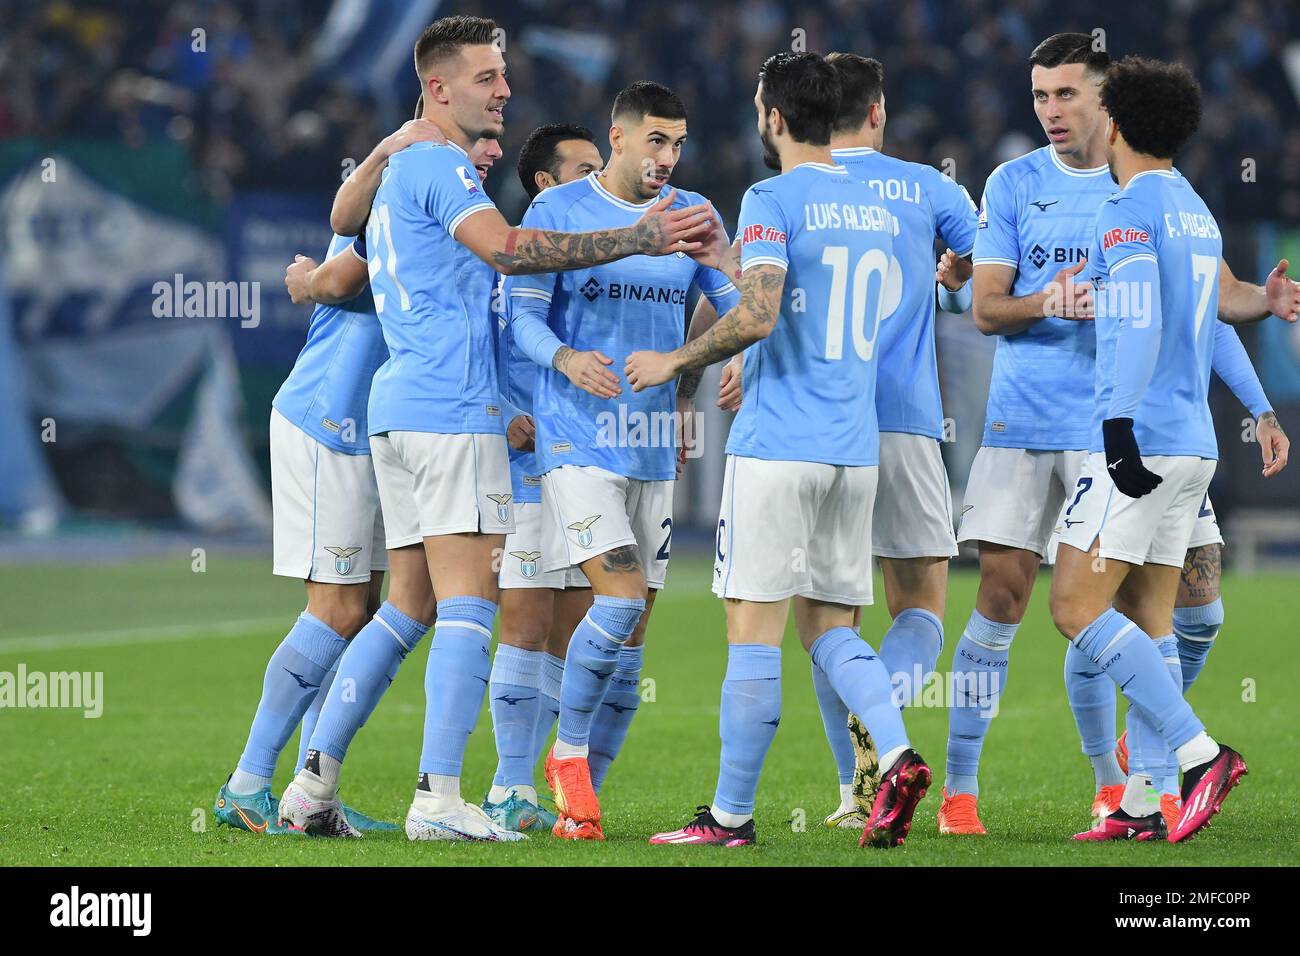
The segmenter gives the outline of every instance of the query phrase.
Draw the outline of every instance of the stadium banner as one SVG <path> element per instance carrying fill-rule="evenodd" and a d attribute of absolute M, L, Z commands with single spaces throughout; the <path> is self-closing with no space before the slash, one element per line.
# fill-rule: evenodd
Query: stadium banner
<path fill-rule="evenodd" d="M 91 168 L 70 154 L 55 153 L 13 168 L 0 191 L 0 230 L 20 363 L 25 367 L 28 415 L 23 424 L 0 423 L 0 447 L 15 447 L 20 439 L 11 429 L 39 424 L 45 454 L 71 507 L 112 516 L 172 518 L 208 530 L 269 529 L 270 504 L 239 427 L 242 400 L 230 329 L 257 324 L 259 305 L 251 289 L 226 280 L 221 246 L 203 224 L 158 211 L 177 201 L 175 179 L 156 180 L 157 202 L 148 202 L 148 182 L 133 174 L 134 164 L 148 159 L 126 146 L 95 148 Z M 130 184 L 130 196 L 112 187 L 115 177 Z"/>

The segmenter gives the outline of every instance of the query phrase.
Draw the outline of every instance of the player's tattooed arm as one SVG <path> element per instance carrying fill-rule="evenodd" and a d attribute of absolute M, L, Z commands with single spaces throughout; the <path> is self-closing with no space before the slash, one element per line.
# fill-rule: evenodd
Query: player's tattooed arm
<path fill-rule="evenodd" d="M 688 342 L 696 339 L 714 325 L 719 317 L 711 301 L 704 295 L 700 295 L 689 326 L 686 339 Z M 683 370 L 678 377 L 677 396 L 684 399 L 693 399 L 697 393 L 699 384 L 703 374 L 703 368 Z"/>
<path fill-rule="evenodd" d="M 1221 561 L 1221 546 L 1215 543 L 1188 549 L 1180 580 L 1180 597 L 1185 596 L 1192 599 L 1212 601 L 1219 596 L 1222 570 Z"/>
<path fill-rule="evenodd" d="M 675 191 L 670 191 L 646 211 L 636 223 L 626 227 L 583 233 L 572 233 L 524 227 L 510 227 L 497 210 L 488 210 L 469 216 L 457 229 L 455 238 L 504 275 L 538 274 L 579 269 L 603 264 L 636 254 L 659 256 L 679 252 L 690 255 L 700 248 L 699 237 L 707 234 L 711 227 L 711 208 L 706 204 L 671 209 Z"/>
<path fill-rule="evenodd" d="M 1290 443 L 1275 413 L 1270 410 L 1261 414 L 1256 424 L 1256 438 L 1260 446 L 1264 466 L 1263 471 L 1264 477 L 1273 477 L 1286 467 L 1288 461 Z"/>
<path fill-rule="evenodd" d="M 661 384 L 689 369 L 699 369 L 741 352 L 750 345 L 768 336 L 776 325 L 787 271 L 777 266 L 764 264 L 752 267 L 743 274 L 740 286 L 740 302 L 703 334 L 670 353 L 647 351 L 635 352 L 628 356 L 624 371 L 635 392 Z"/>
<path fill-rule="evenodd" d="M 1274 315 L 1289 322 L 1295 322 L 1300 316 L 1300 283 L 1288 277 L 1289 262 L 1284 259 L 1279 262 L 1262 286 L 1240 280 L 1232 272 L 1225 260 L 1220 260 L 1218 319 L 1229 324 L 1247 324 Z"/>
<path fill-rule="evenodd" d="M 446 137 L 432 121 L 414 118 L 379 142 L 372 151 L 352 172 L 339 188 L 331 210 L 330 223 L 334 234 L 346 236 L 357 235 L 365 225 L 384 170 L 393 154 L 417 142 L 428 141 L 446 143 Z"/>

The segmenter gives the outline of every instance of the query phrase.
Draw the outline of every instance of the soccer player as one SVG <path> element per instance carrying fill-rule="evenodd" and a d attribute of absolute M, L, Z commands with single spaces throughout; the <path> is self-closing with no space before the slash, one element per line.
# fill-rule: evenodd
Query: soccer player
<path fill-rule="evenodd" d="M 576 269 L 638 253 L 698 252 L 694 237 L 711 229 L 711 210 L 697 207 L 669 210 L 670 197 L 650 207 L 638 222 L 620 229 L 577 235 L 510 227 L 483 191 L 465 152 L 477 139 L 499 137 L 510 92 L 493 21 L 455 15 L 438 20 L 425 30 L 415 46 L 415 66 L 421 82 L 425 115 L 447 136 L 447 144 L 418 144 L 392 156 L 373 204 L 366 234 L 372 293 L 390 355 L 372 382 L 367 422 L 390 556 L 391 594 L 349 646 L 315 729 L 305 764 L 280 800 L 281 818 L 312 832 L 335 836 L 358 835 L 342 816 L 336 792 L 348 744 L 432 621 L 427 605 L 437 595 L 435 632 L 426 670 L 426 715 L 419 783 L 405 823 L 409 839 L 512 840 L 523 836 L 500 828 L 460 795 L 460 768 L 488 680 L 488 645 L 496 610 L 497 582 L 492 560 L 513 527 L 508 463 L 496 375 L 490 311 L 466 308 L 457 291 L 457 275 L 471 254 L 506 274 Z"/>
<path fill-rule="evenodd" d="M 741 202 L 741 302 L 695 341 L 670 353 L 638 352 L 628 357 L 626 372 L 634 389 L 644 389 L 745 350 L 746 398 L 731 429 L 717 540 L 714 591 L 726 601 L 728 664 L 722 690 L 720 771 L 714 801 L 683 828 L 651 837 L 652 844 L 741 846 L 756 842 L 753 816 L 758 779 L 781 714 L 781 643 L 792 600 L 799 639 L 847 707 L 862 718 L 878 748 L 885 773 L 859 845 L 900 845 L 930 781 L 930 770 L 909 743 L 884 663 L 852 627 L 856 609 L 872 602 L 869 542 L 880 445 L 875 406 L 876 356 L 897 222 L 873 190 L 831 161 L 830 139 L 842 92 L 836 69 L 817 53 L 782 54 L 765 61 L 754 100 L 766 164 L 781 174 L 751 186 Z"/>
<path fill-rule="evenodd" d="M 274 573 L 304 580 L 308 605 L 267 663 L 262 693 L 244 751 L 235 770 L 215 798 L 214 815 L 219 823 L 256 833 L 277 834 L 289 832 L 279 821 L 278 800 L 271 792 L 271 779 L 279 756 L 298 724 L 302 726 L 297 768 L 303 766 L 308 742 L 335 674 L 338 657 L 378 608 L 387 558 L 382 520 L 366 430 L 366 407 L 372 375 L 388 356 L 370 293 L 361 287 L 341 301 L 316 305 L 310 318 L 306 343 L 272 403 L 270 437 L 273 513 Z M 385 157 L 429 136 L 431 131 L 409 122 L 379 143 L 374 155 Z M 364 261 L 346 250 L 352 240 L 335 234 L 325 257 L 364 273 Z M 299 279 L 316 264 L 301 256 L 285 275 L 294 303 L 305 301 Z M 346 806 L 345 818 L 358 830 L 396 830 Z"/>
<path fill-rule="evenodd" d="M 592 591 L 583 573 L 575 567 L 546 571 L 542 535 L 541 474 L 535 451 L 536 425 L 532 413 L 536 365 L 511 345 L 512 330 L 501 307 L 499 319 L 498 373 L 508 437 L 515 529 L 506 539 L 500 574 L 500 638 L 493 660 L 488 693 L 498 757 L 497 769 L 483 808 L 494 821 L 508 830 L 552 829 L 557 818 L 539 804 L 533 770 L 560 714 L 559 696 L 568 639 L 592 603 Z M 521 149 L 517 164 L 519 179 L 530 200 L 549 187 L 582 179 L 605 165 L 590 130 L 572 124 L 547 124 L 532 131 Z M 501 306 L 504 290 L 498 290 L 496 301 Z"/>
<path fill-rule="evenodd" d="M 976 326 L 986 334 L 998 336 L 983 444 L 972 465 L 957 539 L 978 542 L 981 578 L 976 604 L 955 651 L 944 798 L 939 814 L 940 834 L 984 835 L 978 812 L 978 766 L 984 739 L 1005 690 L 1010 646 L 1025 612 L 1040 561 L 1051 561 L 1053 534 L 1078 489 L 1077 480 L 1089 438 L 1089 407 L 1075 398 L 1092 390 L 1095 351 L 1090 282 L 1074 280 L 1086 263 L 1092 219 L 1113 188 L 1104 161 L 1106 119 L 1097 92 L 1110 58 L 1086 34 L 1066 33 L 1044 39 L 1030 56 L 1034 109 L 1050 144 L 996 168 L 985 186 L 974 255 L 973 303 Z M 1101 818 L 1116 806 L 1125 778 L 1114 756 L 1114 700 L 1099 671 L 1070 645 L 1065 662 L 1067 693 L 1097 785 L 1092 814 Z M 1265 289 L 1238 282 L 1223 270 L 1220 317 L 1230 322 L 1295 311 L 1293 288 L 1282 263 Z M 1199 544 L 1220 540 L 1211 513 L 1201 519 L 1192 542 Z"/>
<path fill-rule="evenodd" d="M 934 239 L 946 242 L 950 288 L 940 287 L 940 302 L 947 310 L 960 313 L 970 308 L 969 257 L 975 242 L 977 211 L 964 188 L 932 167 L 893 158 L 882 153 L 886 115 L 881 62 L 845 52 L 826 57 L 841 78 L 842 96 L 831 139 L 832 159 L 868 185 L 898 220 L 889 290 L 877 342 L 876 412 L 880 430 L 879 477 L 872 522 L 871 552 L 879 558 L 892 625 L 880 641 L 880 657 L 891 674 L 900 704 L 912 700 L 935 667 L 942 646 L 948 563 L 957 553 L 948 482 L 940 448 L 944 430 L 935 349 Z M 825 824 L 861 829 L 870 810 L 876 778 L 866 772 L 874 755 L 861 722 L 851 717 L 819 667 L 813 663 L 813 682 L 827 735 L 840 775 L 841 803 Z"/>
<path fill-rule="evenodd" d="M 693 285 L 721 312 L 738 300 L 735 287 L 725 275 L 682 255 L 654 260 L 637 257 L 561 275 L 514 278 L 506 282 L 514 346 L 540 366 L 534 394 L 537 458 L 542 484 L 542 568 L 549 573 L 577 564 L 592 585 L 594 603 L 572 634 L 562 679 L 557 739 L 544 768 L 561 814 L 554 835 L 574 839 L 604 839 L 596 790 L 625 737 L 636 710 L 646 621 L 666 578 L 672 529 L 672 498 L 676 467 L 676 419 L 688 410 L 678 404 L 672 384 L 623 397 L 619 377 L 605 368 L 641 348 L 669 350 L 682 344 L 686 296 Z M 611 109 L 610 158 L 603 171 L 540 193 L 525 215 L 521 226 L 550 229 L 589 229 L 625 226 L 671 193 L 668 183 L 687 135 L 686 109 L 674 92 L 656 83 L 641 81 L 618 93 Z M 699 195 L 679 190 L 675 203 L 705 203 Z"/>
<path fill-rule="evenodd" d="M 1207 398 L 1222 249 L 1219 227 L 1199 196 L 1172 167 L 1172 158 L 1200 125 L 1200 87 L 1183 66 L 1129 57 L 1109 68 L 1099 96 L 1108 118 L 1105 137 L 1108 168 L 1121 189 L 1098 212 L 1090 261 L 1098 280 L 1096 389 L 1090 452 L 1079 477 L 1079 491 L 1070 509 L 1076 520 L 1062 531 L 1050 599 L 1053 622 L 1074 646 L 1112 679 L 1131 702 L 1130 720 L 1161 736 L 1175 753 L 1183 773 L 1182 816 L 1171 830 L 1138 777 L 1130 778 L 1119 808 L 1076 839 L 1187 839 L 1206 826 L 1248 767 L 1236 751 L 1215 742 L 1195 715 L 1152 639 L 1171 638 L 1174 597 L 1193 526 L 1215 467 L 1217 448 Z"/>

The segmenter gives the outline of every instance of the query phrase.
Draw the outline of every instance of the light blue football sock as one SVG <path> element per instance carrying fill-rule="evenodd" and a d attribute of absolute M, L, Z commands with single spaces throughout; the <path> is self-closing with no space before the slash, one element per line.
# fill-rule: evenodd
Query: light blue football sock
<path fill-rule="evenodd" d="M 934 671 L 944 643 L 943 623 L 935 614 L 920 608 L 907 608 L 899 613 L 881 640 L 879 655 L 890 675 L 895 692 L 895 700 L 902 706 L 909 704 L 920 694 L 927 677 Z"/>
<path fill-rule="evenodd" d="M 457 596 L 437 602 L 437 616 L 425 676 L 426 698 L 423 743 L 419 765 L 420 774 L 459 779 L 468 738 L 476 723 L 490 679 L 491 668 L 489 647 L 497 604 L 475 596 Z"/>
<path fill-rule="evenodd" d="M 978 770 L 983 743 L 991 722 L 1000 707 L 1000 699 L 1006 685 L 1010 646 L 1019 625 L 991 621 L 974 609 L 954 653 L 945 777 L 945 788 L 949 794 L 967 793 L 978 795 Z"/>
<path fill-rule="evenodd" d="M 721 742 L 719 775 L 712 807 L 727 814 L 748 818 L 753 816 L 757 787 L 764 759 L 781 721 L 781 648 L 758 644 L 731 644 L 728 648 L 728 664 L 722 687 L 719 727 Z"/>
<path fill-rule="evenodd" d="M 616 669 L 609 681 L 605 696 L 592 722 L 589 738 L 589 767 L 594 789 L 598 792 L 612 763 L 620 751 L 640 702 L 639 682 L 643 659 L 643 646 L 631 647 L 624 646 L 619 653 Z"/>
<path fill-rule="evenodd" d="M 1142 711 L 1171 750 L 1175 750 L 1204 732 L 1204 727 L 1182 696 L 1181 686 L 1172 681 L 1169 669 L 1152 639 L 1125 616 L 1112 608 L 1101 614 L 1073 639 L 1077 647 L 1104 670 L 1130 702 Z"/>
<path fill-rule="evenodd" d="M 540 674 L 544 651 L 526 649 L 499 643 L 493 660 L 488 691 L 498 762 L 493 782 L 495 787 L 534 786 L 533 738 L 541 705 Z"/>
<path fill-rule="evenodd" d="M 1116 734 L 1116 706 L 1114 686 L 1099 666 L 1090 660 L 1071 642 L 1067 642 L 1064 669 L 1064 677 L 1068 701 L 1081 741 L 1082 751 L 1092 765 L 1097 791 L 1105 786 L 1122 785 L 1127 780 L 1115 756 Z"/>
<path fill-rule="evenodd" d="M 533 760 L 534 766 L 546 750 L 553 729 L 558 721 L 561 708 L 560 697 L 565 660 L 546 652 L 542 664 L 539 685 L 539 691 L 542 697 L 533 737 Z"/>
<path fill-rule="evenodd" d="M 270 785 L 278 759 L 327 675 L 347 646 L 347 641 L 310 613 L 303 611 L 292 628 L 273 653 L 265 671 L 262 695 L 256 710 L 247 742 L 229 785 L 231 792 L 239 794 L 253 793 Z"/>
<path fill-rule="evenodd" d="M 888 671 L 874 650 L 851 627 L 835 627 L 819 636 L 808 649 L 813 661 L 822 669 L 831 685 L 849 710 L 858 716 L 871 735 L 881 759 L 881 772 L 888 770 L 887 760 L 890 755 L 909 746 L 900 711 L 894 700 Z"/>
<path fill-rule="evenodd" d="M 826 675 L 815 662 L 811 662 L 813 686 L 821 717 L 825 734 L 833 756 L 841 785 L 851 784 L 855 765 L 854 752 L 851 737 L 847 728 L 848 710 L 831 685 Z"/>
<path fill-rule="evenodd" d="M 328 696 L 328 692 L 337 674 L 337 662 L 326 675 L 302 718 L 297 759 L 295 766 L 295 773 L 304 767 L 311 737 L 319 718 L 320 712 Z"/>
<path fill-rule="evenodd" d="M 1182 688 L 1185 693 L 1197 679 L 1203 668 L 1206 660 L 1225 618 L 1225 613 L 1221 598 L 1211 603 L 1197 607 L 1177 607 L 1173 612 L 1174 631 L 1178 640 L 1178 654 L 1180 659 Z"/>
<path fill-rule="evenodd" d="M 337 672 L 310 738 L 308 748 L 342 761 L 355 734 L 367 720 L 395 677 L 401 662 L 421 641 L 428 630 L 424 624 L 406 615 L 389 602 L 384 602 L 374 616 L 350 642 L 337 664 Z"/>
<path fill-rule="evenodd" d="M 1147 773 L 1152 777 L 1153 788 L 1160 794 L 1179 795 L 1179 764 L 1172 751 L 1152 727 L 1143 736 L 1143 746 L 1151 751 L 1150 759 L 1144 761 Z M 1157 639 L 1155 643 L 1176 685 L 1182 688 L 1182 677 L 1178 638 L 1171 634 Z"/>
<path fill-rule="evenodd" d="M 569 645 L 561 689 L 561 710 L 557 740 L 573 748 L 587 747 L 594 714 L 605 694 L 609 680 L 616 668 L 619 653 L 638 623 L 645 606 L 645 599 L 628 599 L 596 594 L 593 604 L 576 628 Z"/>

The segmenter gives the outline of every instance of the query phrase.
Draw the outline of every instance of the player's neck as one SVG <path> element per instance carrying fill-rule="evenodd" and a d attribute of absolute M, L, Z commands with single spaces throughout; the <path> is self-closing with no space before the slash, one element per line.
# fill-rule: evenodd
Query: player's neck
<path fill-rule="evenodd" d="M 435 110 L 425 107 L 424 118 L 433 121 L 449 140 L 467 153 L 473 145 L 475 139 L 469 136 L 454 119 L 450 111 Z"/>
<path fill-rule="evenodd" d="M 1057 152 L 1057 156 L 1063 164 L 1073 169 L 1088 170 L 1093 170 L 1107 164 L 1106 153 L 1106 144 L 1104 135 L 1094 135 L 1080 150 L 1066 153 Z"/>
<path fill-rule="evenodd" d="M 865 127 L 856 131 L 836 134 L 832 135 L 830 146 L 832 150 L 847 149 L 856 149 L 867 148 L 880 151 L 882 147 L 881 136 L 876 132 Z"/>
<path fill-rule="evenodd" d="M 781 172 L 785 173 L 804 163 L 812 163 L 833 164 L 830 145 L 817 145 L 794 142 L 789 142 L 780 151 Z"/>
<path fill-rule="evenodd" d="M 638 193 L 635 187 L 628 179 L 623 169 L 616 164 L 609 164 L 603 170 L 597 173 L 597 177 L 602 187 L 617 198 L 627 202 L 639 205 L 647 202 L 646 198 Z"/>
<path fill-rule="evenodd" d="M 1114 163 L 1114 171 L 1119 188 L 1124 189 L 1134 177 L 1141 173 L 1151 171 L 1172 171 L 1172 159 L 1161 159 L 1147 155 L 1135 153 L 1128 151 L 1117 151 Z"/>

